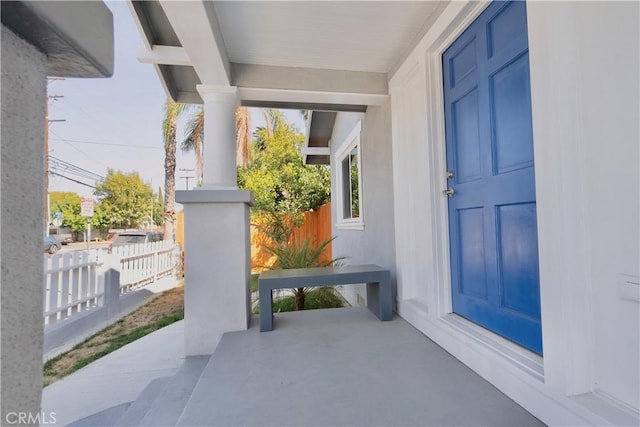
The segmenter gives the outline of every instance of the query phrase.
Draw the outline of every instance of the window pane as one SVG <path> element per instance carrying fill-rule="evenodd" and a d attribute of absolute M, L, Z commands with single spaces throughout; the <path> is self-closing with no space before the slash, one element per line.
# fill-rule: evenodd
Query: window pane
<path fill-rule="evenodd" d="M 348 156 L 342 160 L 341 165 L 342 187 L 342 205 L 343 209 L 342 215 L 343 219 L 347 219 L 351 218 L 351 196 L 350 181 L 349 177 L 350 173 L 350 157 Z"/>
<path fill-rule="evenodd" d="M 358 162 L 357 155 L 358 157 L 357 146 L 354 147 L 349 156 L 350 160 L 350 185 L 351 207 L 351 218 L 357 218 L 360 216 L 359 211 L 359 190 L 358 185 L 359 179 Z"/>

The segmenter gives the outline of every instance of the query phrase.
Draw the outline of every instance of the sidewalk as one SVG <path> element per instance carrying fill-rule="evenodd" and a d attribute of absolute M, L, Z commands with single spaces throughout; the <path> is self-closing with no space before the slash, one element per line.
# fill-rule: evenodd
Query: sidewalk
<path fill-rule="evenodd" d="M 154 379 L 174 375 L 182 364 L 184 359 L 183 320 L 146 336 L 102 358 L 62 380 L 43 389 L 42 408 L 43 413 L 55 413 L 56 422 L 55 426 L 63 426 L 83 418 L 112 408 L 117 412 L 119 406 L 123 412 L 130 403 L 135 400 L 148 384 Z"/>

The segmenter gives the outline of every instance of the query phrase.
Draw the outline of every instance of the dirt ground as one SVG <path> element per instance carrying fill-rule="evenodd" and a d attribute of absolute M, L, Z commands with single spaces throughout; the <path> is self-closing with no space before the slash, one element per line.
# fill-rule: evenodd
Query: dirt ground
<path fill-rule="evenodd" d="M 106 353 L 110 347 L 113 348 L 114 343 L 133 333 L 136 336 L 144 333 L 141 329 L 152 329 L 151 325 L 168 318 L 183 316 L 184 308 L 184 287 L 181 282 L 177 287 L 167 291 L 155 298 L 150 302 L 141 307 L 69 351 L 53 359 L 45 364 L 44 375 L 44 386 L 51 384 L 78 369 L 78 364 L 82 364 L 91 359 L 101 357 L 100 353 Z"/>

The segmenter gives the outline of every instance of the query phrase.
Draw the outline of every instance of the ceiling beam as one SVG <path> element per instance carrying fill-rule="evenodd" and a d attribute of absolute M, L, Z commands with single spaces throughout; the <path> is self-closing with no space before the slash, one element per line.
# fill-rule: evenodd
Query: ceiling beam
<path fill-rule="evenodd" d="M 200 79 L 202 84 L 211 85 L 230 86 L 230 65 L 228 60 L 224 43 L 212 2 L 194 1 L 181 1 L 161 0 L 160 4 Z"/>
<path fill-rule="evenodd" d="M 240 87 L 239 86 L 238 91 L 243 106 L 254 107 L 288 108 L 333 111 L 344 111 L 365 112 L 367 106 L 379 106 L 385 104 L 388 99 L 388 95 L 354 93 L 340 92 L 327 92 L 296 90 L 286 90 Z"/>
<path fill-rule="evenodd" d="M 300 152 L 304 155 L 311 155 L 315 156 L 324 155 L 330 155 L 330 148 L 328 147 L 302 147 Z"/>
<path fill-rule="evenodd" d="M 149 33 L 148 28 L 149 23 L 144 16 L 139 15 L 133 0 L 128 0 L 127 4 L 136 25 L 142 37 L 141 36 L 144 46 L 138 50 L 140 51 L 151 50 L 152 46 L 148 38 Z M 168 97 L 175 100 L 176 96 L 176 91 L 166 80 L 158 64 L 153 64 L 156 73 Z"/>
<path fill-rule="evenodd" d="M 388 81 L 387 74 L 383 73 L 307 68 L 231 63 L 231 82 L 233 86 L 268 89 L 278 89 L 306 91 L 357 93 L 377 95 L 388 95 Z"/>
<path fill-rule="evenodd" d="M 183 47 L 165 46 L 154 45 L 149 49 L 145 47 L 138 49 L 137 58 L 139 62 L 144 63 L 162 65 L 169 65 L 192 66 L 191 61 Z"/>

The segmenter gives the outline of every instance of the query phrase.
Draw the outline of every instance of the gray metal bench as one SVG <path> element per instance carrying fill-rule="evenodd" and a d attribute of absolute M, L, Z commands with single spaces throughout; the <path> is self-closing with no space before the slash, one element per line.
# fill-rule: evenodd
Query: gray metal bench
<path fill-rule="evenodd" d="M 259 283 L 260 332 L 273 330 L 272 290 L 281 289 L 313 287 L 367 283 L 367 307 L 382 321 L 392 320 L 392 291 L 389 271 L 376 265 L 350 265 L 348 266 L 326 267 L 266 271 L 260 274 Z"/>

